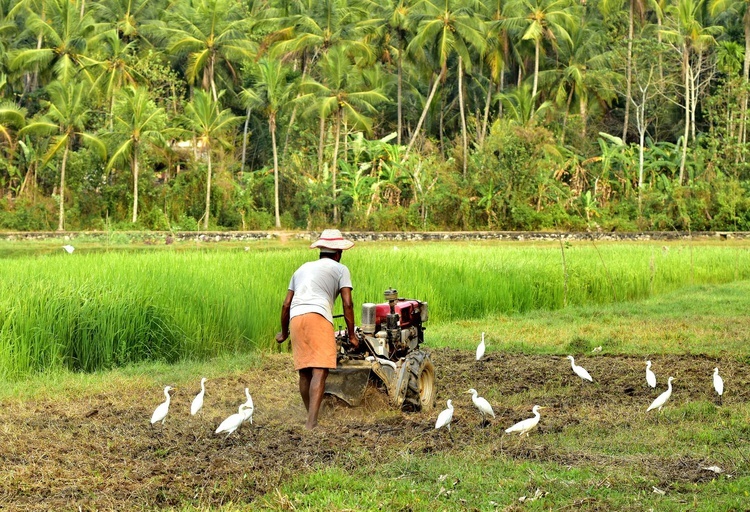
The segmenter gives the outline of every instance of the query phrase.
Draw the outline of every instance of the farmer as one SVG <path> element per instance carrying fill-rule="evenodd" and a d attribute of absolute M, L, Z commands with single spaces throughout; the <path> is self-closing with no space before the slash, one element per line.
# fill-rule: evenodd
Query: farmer
<path fill-rule="evenodd" d="M 281 311 L 281 331 L 275 336 L 278 343 L 284 342 L 290 335 L 295 369 L 299 372 L 299 390 L 308 413 L 306 428 L 311 429 L 316 427 L 320 407 L 325 390 L 325 383 L 330 369 L 336 369 L 336 345 L 333 322 L 333 306 L 337 295 L 341 296 L 348 337 L 355 350 L 358 345 L 354 329 L 354 317 L 352 299 L 352 284 L 349 269 L 340 262 L 343 251 L 352 247 L 354 243 L 345 239 L 338 229 L 326 229 L 310 247 L 319 249 L 319 260 L 304 263 L 293 273 Z"/>

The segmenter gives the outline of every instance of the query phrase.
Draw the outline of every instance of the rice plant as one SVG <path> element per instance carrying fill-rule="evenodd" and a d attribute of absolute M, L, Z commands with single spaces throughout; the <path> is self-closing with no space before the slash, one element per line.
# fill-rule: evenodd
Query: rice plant
<path fill-rule="evenodd" d="M 77 251 L 73 256 L 60 252 L 4 259 L 0 274 L 0 377 L 8 379 L 57 368 L 91 371 L 146 360 L 204 359 L 218 354 L 275 348 L 274 335 L 279 328 L 280 307 L 292 272 L 303 262 L 316 257 L 315 253 L 297 245 L 247 251 L 218 246 L 210 249 L 183 247 L 172 250 L 116 251 Z M 722 283 L 750 277 L 750 251 L 740 246 L 699 245 L 607 244 L 576 243 L 563 249 L 554 243 L 527 245 L 500 243 L 450 243 L 361 244 L 345 254 L 343 262 L 348 265 L 353 275 L 355 304 L 382 301 L 385 288 L 398 288 L 400 295 L 429 302 L 432 324 L 497 314 L 634 300 L 696 284 Z M 560 250 L 565 250 L 565 272 Z"/>

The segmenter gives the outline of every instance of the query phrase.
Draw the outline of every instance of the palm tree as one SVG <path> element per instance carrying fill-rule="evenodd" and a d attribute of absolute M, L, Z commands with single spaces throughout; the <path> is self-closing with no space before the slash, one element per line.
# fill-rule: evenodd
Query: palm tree
<path fill-rule="evenodd" d="M 82 82 L 74 82 L 66 83 L 55 81 L 46 86 L 46 90 L 50 99 L 42 104 L 46 105 L 47 111 L 41 119 L 27 124 L 18 134 L 37 133 L 52 135 L 51 144 L 42 161 L 42 166 L 46 166 L 53 157 L 62 151 L 62 160 L 60 170 L 60 197 L 58 227 L 58 231 L 64 230 L 64 201 L 66 165 L 74 140 L 78 138 L 98 152 L 102 159 L 106 158 L 106 148 L 102 141 L 95 136 L 84 131 L 88 119 L 92 112 L 87 103 L 88 93 L 88 85 Z"/>
<path fill-rule="evenodd" d="M 208 228 L 209 223 L 212 170 L 212 149 L 215 143 L 226 145 L 223 135 L 241 121 L 242 117 L 234 116 L 229 108 L 222 110 L 219 102 L 214 100 L 210 93 L 200 90 L 195 90 L 193 99 L 185 107 L 184 123 L 187 129 L 191 134 L 195 134 L 198 140 L 198 146 L 206 154 L 207 162 L 206 205 L 204 216 L 204 229 Z M 224 94 L 218 94 L 219 98 Z"/>
<path fill-rule="evenodd" d="M 149 91 L 140 87 L 128 86 L 121 93 L 115 105 L 114 127 L 113 138 L 118 142 L 106 169 L 110 169 L 116 165 L 129 162 L 133 178 L 133 205 L 132 222 L 137 223 L 138 207 L 138 189 L 140 156 L 147 147 L 163 147 L 165 143 L 163 132 L 166 122 L 166 115 L 163 109 L 156 106 L 150 98 Z"/>
<path fill-rule="evenodd" d="M 447 76 L 448 59 L 454 53 L 458 55 L 458 75 L 459 99 L 461 112 L 464 156 L 463 171 L 465 177 L 468 162 L 466 124 L 463 100 L 463 73 L 471 64 L 470 45 L 482 53 L 485 46 L 485 35 L 482 24 L 474 9 L 456 0 L 444 0 L 441 6 L 431 0 L 426 0 L 423 4 L 424 12 L 418 15 L 418 23 L 415 35 L 407 47 L 407 52 L 414 55 L 428 52 L 427 60 L 432 60 L 438 64 L 440 70 L 427 99 L 426 103 L 403 158 L 406 159 L 418 135 L 438 86 Z"/>
<path fill-rule="evenodd" d="M 684 89 L 685 124 L 683 140 L 682 156 L 680 166 L 679 183 L 683 184 L 688 141 L 691 126 L 694 139 L 695 137 L 695 114 L 697 103 L 697 91 L 699 82 L 704 51 L 716 42 L 714 36 L 721 32 L 721 26 L 704 26 L 701 21 L 701 15 L 703 7 L 703 0 L 678 0 L 676 5 L 671 6 L 666 10 L 671 16 L 672 27 L 663 31 L 664 38 L 675 45 L 682 58 L 682 66 Z M 697 55 L 698 60 L 696 64 L 692 63 L 693 55 Z M 694 64 L 698 69 L 693 69 Z"/>
<path fill-rule="evenodd" d="M 174 11 L 168 12 L 168 23 L 159 25 L 160 31 L 168 35 L 171 41 L 167 48 L 168 53 L 177 57 L 187 56 L 188 61 L 185 74 L 191 84 L 200 78 L 203 90 L 211 92 L 214 102 L 218 102 L 216 79 L 219 67 L 223 65 L 233 78 L 237 76 L 236 65 L 253 55 L 254 45 L 247 35 L 247 27 L 248 21 L 243 11 L 234 0 L 197 0 L 193 2 L 176 3 Z"/>
<path fill-rule="evenodd" d="M 501 25 L 511 31 L 522 30 L 521 40 L 529 40 L 534 42 L 535 53 L 534 60 L 534 74 L 531 94 L 533 98 L 537 97 L 539 68 L 542 42 L 547 39 L 555 46 L 560 39 L 570 41 L 569 29 L 576 23 L 575 8 L 570 0 L 512 0 L 507 7 L 508 15 Z"/>
<path fill-rule="evenodd" d="M 344 48 L 338 46 L 329 50 L 320 61 L 321 82 L 307 80 L 300 85 L 301 90 L 306 92 L 298 101 L 312 103 L 311 109 L 322 119 L 333 117 L 335 122 L 334 147 L 332 162 L 333 220 L 335 224 L 339 222 L 338 207 L 336 200 L 337 190 L 336 177 L 341 128 L 343 122 L 352 127 L 361 129 L 369 134 L 372 130 L 372 121 L 365 113 L 373 115 L 376 111 L 375 105 L 379 102 L 387 102 L 388 98 L 379 90 L 371 88 L 362 80 L 362 76 L 348 57 Z"/>
<path fill-rule="evenodd" d="M 278 153 L 276 137 L 277 116 L 293 95 L 293 85 L 287 81 L 288 70 L 280 60 L 274 60 L 263 58 L 253 69 L 254 87 L 243 90 L 242 96 L 247 108 L 258 108 L 262 110 L 267 118 L 272 141 L 274 172 L 274 198 L 275 224 L 277 228 L 281 228 L 279 205 L 279 176 Z"/>
<path fill-rule="evenodd" d="M 743 68 L 743 75 L 746 88 L 750 83 L 750 0 L 709 0 L 710 13 L 715 16 L 723 11 L 730 16 L 738 16 L 744 11 L 742 21 L 744 32 L 745 44 Z M 740 114 L 740 131 L 739 139 L 742 144 L 746 139 L 746 122 L 748 114 L 748 93 L 746 92 L 743 97 L 743 101 Z"/>
<path fill-rule="evenodd" d="M 562 127 L 560 145 L 564 144 L 565 130 L 572 102 L 577 99 L 582 125 L 581 140 L 587 140 L 588 105 L 594 100 L 603 105 L 609 105 L 616 97 L 616 85 L 620 79 L 620 75 L 613 71 L 612 61 L 613 57 L 612 53 L 607 51 L 601 37 L 604 33 L 603 28 L 596 23 L 590 29 L 585 19 L 580 26 L 574 27 L 570 30 L 571 39 L 560 44 L 558 52 L 559 66 L 553 70 L 541 71 L 539 75 L 542 83 L 557 83 L 555 98 L 558 105 L 564 108 L 564 118 Z"/>
<path fill-rule="evenodd" d="M 40 45 L 36 48 L 22 49 L 14 52 L 10 61 L 11 70 L 33 71 L 37 69 L 43 70 L 52 70 L 54 77 L 63 82 L 69 82 L 83 66 L 82 58 L 87 50 L 90 39 L 94 36 L 96 27 L 90 11 L 81 16 L 80 11 L 81 0 L 44 0 L 44 15 L 40 15 L 33 11 L 29 11 L 26 26 L 27 30 L 40 36 Z"/>

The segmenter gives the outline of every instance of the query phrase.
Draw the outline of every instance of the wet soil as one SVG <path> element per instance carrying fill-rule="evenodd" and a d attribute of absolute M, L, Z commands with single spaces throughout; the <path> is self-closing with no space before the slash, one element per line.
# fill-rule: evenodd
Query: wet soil
<path fill-rule="evenodd" d="M 491 353 L 479 363 L 466 351 L 442 349 L 432 351 L 438 387 L 436 410 L 419 413 L 404 413 L 389 406 L 386 395 L 374 386 L 368 388 L 363 407 L 351 408 L 331 397 L 325 401 L 319 428 L 311 432 L 303 430 L 305 415 L 289 355 L 266 356 L 262 365 L 237 376 L 209 376 L 204 408 L 195 418 L 189 415 L 190 402 L 199 388 L 176 390 L 165 425 L 150 426 L 151 411 L 164 399 L 161 389 L 141 388 L 80 396 L 62 396 L 46 401 L 6 400 L 0 407 L 0 510 L 119 510 L 249 503 L 272 492 L 291 477 L 333 464 L 350 471 L 367 464 L 391 460 L 394 450 L 423 454 L 446 452 L 457 453 L 471 445 L 486 445 L 488 450 L 512 458 L 553 462 L 569 466 L 627 464 L 627 460 L 602 454 L 564 451 L 543 441 L 545 433 L 556 433 L 585 422 L 600 429 L 624 428 L 642 421 L 645 408 L 665 388 L 667 370 L 675 377 L 672 404 L 694 401 L 716 402 L 711 384 L 712 369 L 718 365 L 731 385 L 723 400 L 724 405 L 750 402 L 750 365 L 731 359 L 720 360 L 693 356 L 657 356 L 653 363 L 660 382 L 656 391 L 645 386 L 643 358 L 596 355 L 579 360 L 597 380 L 591 385 L 574 376 L 565 357 Z M 699 468 L 703 462 L 689 457 L 665 458 L 657 454 L 638 458 L 639 469 L 659 482 L 703 482 L 716 476 Z M 255 402 L 254 419 L 228 438 L 213 433 L 219 423 L 245 401 L 244 388 L 248 386 Z M 534 402 L 547 407 L 533 443 L 523 443 L 501 433 L 504 428 L 528 416 Z M 478 428 L 481 420 L 465 392 L 471 386 L 492 402 L 497 418 L 484 428 Z M 434 428 L 435 418 L 449 397 L 454 400 L 453 440 Z"/>

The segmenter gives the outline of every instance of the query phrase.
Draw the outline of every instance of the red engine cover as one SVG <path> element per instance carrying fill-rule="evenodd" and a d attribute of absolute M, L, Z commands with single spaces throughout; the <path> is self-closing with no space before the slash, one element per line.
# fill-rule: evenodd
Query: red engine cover
<path fill-rule="evenodd" d="M 419 302 L 415 300 L 406 300 L 404 301 L 398 301 L 395 306 L 395 312 L 400 316 L 400 326 L 404 328 L 412 326 L 412 312 L 419 306 Z M 387 315 L 390 314 L 390 307 L 388 303 L 376 304 L 376 323 L 378 327 L 385 324 Z"/>

